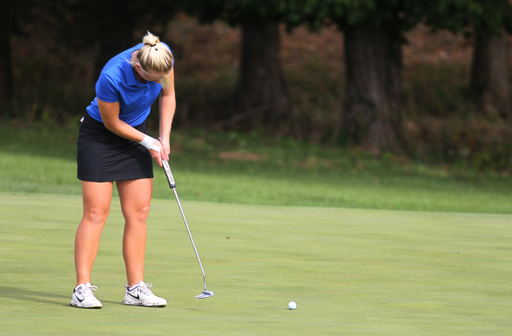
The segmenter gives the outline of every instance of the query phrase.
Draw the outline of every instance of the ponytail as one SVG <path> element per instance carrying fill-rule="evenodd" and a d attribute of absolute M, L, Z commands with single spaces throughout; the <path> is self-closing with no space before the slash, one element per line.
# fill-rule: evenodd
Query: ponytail
<path fill-rule="evenodd" d="M 136 55 L 142 69 L 146 74 L 149 71 L 154 71 L 164 73 L 168 73 L 172 70 L 173 64 L 173 55 L 167 46 L 160 42 L 159 38 L 148 31 L 146 35 L 143 38 L 143 47 L 139 49 Z M 162 80 L 161 84 L 166 90 L 170 85 L 170 81 L 167 75 Z M 134 62 L 130 62 L 135 66 Z"/>

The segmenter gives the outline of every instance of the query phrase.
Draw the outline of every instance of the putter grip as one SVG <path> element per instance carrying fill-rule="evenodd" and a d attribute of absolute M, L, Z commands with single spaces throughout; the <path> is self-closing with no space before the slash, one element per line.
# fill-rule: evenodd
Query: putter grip
<path fill-rule="evenodd" d="M 176 187 L 176 184 L 173 177 L 168 161 L 164 160 L 162 160 L 162 165 L 168 181 L 170 188 L 173 189 Z"/>

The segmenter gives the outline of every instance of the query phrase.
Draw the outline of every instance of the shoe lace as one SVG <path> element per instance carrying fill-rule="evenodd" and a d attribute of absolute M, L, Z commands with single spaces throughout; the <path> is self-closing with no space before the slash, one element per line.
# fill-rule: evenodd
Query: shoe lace
<path fill-rule="evenodd" d="M 99 288 L 96 286 L 90 285 L 86 285 L 83 293 L 84 297 L 94 296 L 93 291 L 93 290 L 97 290 Z"/>
<path fill-rule="evenodd" d="M 139 289 L 143 294 L 148 295 L 153 295 L 152 291 L 148 288 L 151 288 L 153 285 L 150 283 L 144 283 L 144 285 L 143 286 L 139 286 Z"/>

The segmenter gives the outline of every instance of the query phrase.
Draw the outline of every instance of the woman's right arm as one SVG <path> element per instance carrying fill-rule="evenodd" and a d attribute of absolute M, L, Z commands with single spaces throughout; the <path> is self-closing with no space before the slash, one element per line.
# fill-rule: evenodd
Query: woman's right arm
<path fill-rule="evenodd" d="M 119 102 L 110 103 L 102 101 L 98 97 L 98 105 L 103 122 L 106 128 L 117 135 L 126 139 L 131 140 L 137 142 L 141 142 L 145 138 L 145 134 L 139 131 L 126 123 L 119 118 L 120 107 Z M 161 157 L 160 152 L 153 150 L 149 149 L 149 151 L 154 160 L 161 166 Z M 152 143 L 160 148 L 163 147 L 157 139 Z"/>

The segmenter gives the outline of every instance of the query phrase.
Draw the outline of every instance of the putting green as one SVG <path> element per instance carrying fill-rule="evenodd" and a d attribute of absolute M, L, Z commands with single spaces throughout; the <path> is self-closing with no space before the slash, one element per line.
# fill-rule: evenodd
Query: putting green
<path fill-rule="evenodd" d="M 362 335 L 510 335 L 512 331 L 512 293 L 510 282 L 512 275 L 512 215 L 477 215 L 343 209 L 253 206 L 192 202 L 182 203 L 206 271 L 208 288 L 216 293 L 214 297 L 204 300 L 193 298 L 203 290 L 202 276 L 177 206 L 173 198 L 153 201 L 149 224 L 145 281 L 153 283 L 154 292 L 168 300 L 169 305 L 163 309 L 122 306 L 125 280 L 121 248 L 123 220 L 116 200 L 103 234 L 100 249 L 93 272 L 93 285 L 99 286 L 95 294 L 103 303 L 102 310 L 81 310 L 69 306 L 74 279 L 73 243 L 76 227 L 81 215 L 81 198 L 74 196 L 19 196 L 0 194 L 0 334 L 30 335 Z M 298 308 L 292 312 L 286 306 L 291 299 L 297 302 Z"/>

